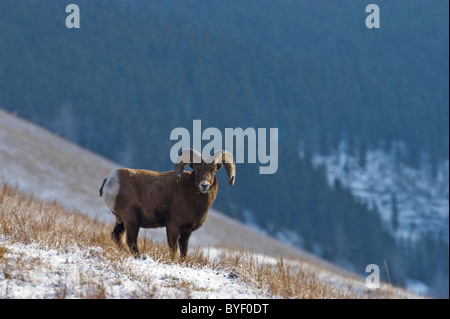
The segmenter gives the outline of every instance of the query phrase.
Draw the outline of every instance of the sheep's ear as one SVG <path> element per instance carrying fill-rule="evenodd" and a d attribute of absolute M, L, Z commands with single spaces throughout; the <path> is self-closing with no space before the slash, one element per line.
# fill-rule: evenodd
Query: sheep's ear
<path fill-rule="evenodd" d="M 179 165 L 177 166 L 176 167 L 175 172 L 174 176 L 175 174 L 175 179 L 177 183 L 180 181 L 182 173 L 184 169 L 185 168 L 181 166 L 183 165 Z"/>
<path fill-rule="evenodd" d="M 192 168 L 193 168 L 192 164 L 201 163 L 202 159 L 201 155 L 198 151 L 192 150 L 184 150 L 179 153 L 179 156 L 176 164 L 175 167 L 175 178 L 177 182 L 181 179 L 181 176 L 184 169 L 187 164 Z"/>

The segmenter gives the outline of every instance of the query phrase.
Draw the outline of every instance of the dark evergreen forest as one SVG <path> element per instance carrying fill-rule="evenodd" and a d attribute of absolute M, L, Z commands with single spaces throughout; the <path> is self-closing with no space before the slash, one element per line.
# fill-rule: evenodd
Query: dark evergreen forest
<path fill-rule="evenodd" d="M 328 154 L 344 139 L 363 164 L 367 150 L 373 148 L 389 149 L 400 140 L 406 145 L 398 159 L 400 164 L 419 168 L 425 158 L 435 167 L 438 162 L 449 158 L 449 93 L 448 1 L 376 1 L 381 11 L 381 29 L 366 29 L 365 3 L 358 1 L 231 0 L 107 1 L 23 1 L 1 0 L 0 5 L 0 107 L 12 111 L 125 166 L 161 170 L 174 169 L 168 154 L 174 142 L 168 138 L 175 127 L 191 129 L 193 119 L 202 119 L 202 128 L 279 128 L 279 171 L 272 175 L 259 175 L 256 164 L 238 164 L 235 188 L 222 186 L 214 207 L 242 221 L 250 211 L 254 224 L 272 234 L 289 230 L 301 237 L 295 244 L 363 275 L 367 264 L 388 262 L 392 283 L 403 284 L 406 278 L 421 280 L 433 287 L 437 296 L 448 295 L 448 244 L 429 235 L 418 245 L 399 243 L 385 230 L 377 213 L 355 199 L 338 181 L 332 186 L 328 185 L 324 168 L 314 168 L 311 162 L 312 153 Z M 81 13 L 81 29 L 67 29 L 65 7 L 70 3 L 78 3 Z M 299 158 L 299 144 L 304 146 L 307 156 Z M 220 185 L 226 185 L 226 174 L 220 172 Z"/>

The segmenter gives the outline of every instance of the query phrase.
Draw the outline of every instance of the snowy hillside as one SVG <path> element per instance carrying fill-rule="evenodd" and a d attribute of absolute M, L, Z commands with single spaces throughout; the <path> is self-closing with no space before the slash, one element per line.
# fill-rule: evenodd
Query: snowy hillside
<path fill-rule="evenodd" d="M 350 189 L 353 195 L 362 202 L 367 203 L 369 207 L 377 210 L 381 216 L 386 228 L 394 234 L 397 239 L 416 240 L 421 235 L 428 233 L 437 234 L 448 240 L 449 236 L 449 160 L 441 163 L 437 169 L 436 177 L 431 172 L 431 168 L 424 165 L 420 168 L 411 168 L 404 164 L 399 164 L 394 151 L 388 152 L 378 149 L 368 151 L 365 160 L 365 165 L 361 166 L 358 158 L 354 155 L 350 155 L 345 143 L 341 143 L 339 150 L 328 156 L 315 155 L 312 162 L 317 166 L 322 165 L 326 167 L 327 175 L 330 186 L 334 186 L 335 181 L 339 180 L 343 187 Z"/>
<path fill-rule="evenodd" d="M 342 275 L 304 259 L 291 259 L 275 258 L 242 250 L 236 251 L 220 248 L 199 248 L 190 252 L 184 262 L 171 258 L 167 245 L 153 242 L 143 236 L 138 240 L 141 256 L 137 259 L 130 255 L 127 250 L 118 248 L 110 239 L 110 225 L 97 221 L 77 212 L 69 212 L 56 203 L 46 203 L 28 196 L 3 183 L 0 189 L 0 298 L 213 298 L 241 299 L 246 298 L 417 298 L 418 296 L 384 283 L 377 289 L 367 289 L 364 281 L 355 276 Z"/>
<path fill-rule="evenodd" d="M 204 226 L 192 235 L 193 244 L 188 255 L 188 263 L 182 264 L 168 260 L 164 236 L 154 230 L 143 231 L 152 242 L 141 236 L 142 259 L 135 260 L 125 252 L 117 250 L 109 238 L 113 219 L 98 197 L 99 181 L 117 165 L 106 160 L 6 112 L 0 111 L 0 156 L 2 181 L 19 188 L 19 193 L 4 184 L 0 192 L 0 296 L 4 298 L 137 298 L 185 298 L 370 298 L 375 297 L 414 298 L 418 296 L 396 289 L 390 293 L 390 286 L 383 284 L 382 289 L 375 293 L 366 289 L 364 279 L 344 271 L 303 251 L 297 250 L 215 211 L 211 212 Z M 44 203 L 22 194 L 21 190 L 40 199 L 55 201 L 61 204 Z M 74 208 L 86 214 L 66 213 Z"/>

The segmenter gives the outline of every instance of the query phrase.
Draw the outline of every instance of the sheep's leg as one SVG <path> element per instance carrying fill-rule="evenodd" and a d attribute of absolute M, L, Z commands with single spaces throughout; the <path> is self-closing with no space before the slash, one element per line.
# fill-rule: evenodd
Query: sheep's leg
<path fill-rule="evenodd" d="M 181 258 L 183 261 L 185 260 L 188 249 L 188 247 L 189 239 L 192 233 L 193 232 L 190 231 L 182 233 L 179 239 L 180 250 Z"/>
<path fill-rule="evenodd" d="M 126 223 L 125 221 L 126 240 L 129 251 L 137 258 L 139 257 L 139 253 L 137 245 L 137 241 L 139 229 L 140 227 L 138 223 L 134 221 L 127 221 Z"/>
<path fill-rule="evenodd" d="M 125 230 L 124 225 L 123 223 L 119 223 L 116 221 L 113 231 L 111 234 L 111 237 L 114 242 L 120 247 L 122 247 L 121 238 L 122 235 Z"/>
<path fill-rule="evenodd" d="M 177 252 L 178 246 L 178 241 L 180 237 L 180 234 L 177 228 L 166 227 L 167 240 L 170 251 L 172 261 L 173 259 L 174 261 Z"/>

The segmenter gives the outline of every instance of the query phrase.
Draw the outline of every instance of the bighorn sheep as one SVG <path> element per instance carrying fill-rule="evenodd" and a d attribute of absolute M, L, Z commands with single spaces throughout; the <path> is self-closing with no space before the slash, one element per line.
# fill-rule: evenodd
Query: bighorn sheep
<path fill-rule="evenodd" d="M 179 155 L 174 171 L 160 173 L 148 170 L 122 168 L 114 170 L 104 181 L 99 191 L 106 205 L 116 217 L 116 222 L 111 237 L 116 244 L 121 245 L 121 236 L 126 230 L 126 243 L 132 254 L 139 256 L 137 241 L 138 234 L 140 227 L 147 228 L 166 227 L 167 240 L 172 258 L 174 258 L 179 244 L 181 258 L 185 259 L 188 248 L 188 242 L 192 232 L 200 227 L 204 223 L 209 209 L 215 200 L 218 190 L 218 184 L 215 174 L 223 165 L 226 169 L 230 185 L 234 185 L 236 170 L 233 156 L 227 151 L 218 151 L 206 159 L 202 158 L 201 154 L 194 150 L 183 150 Z M 192 168 L 192 172 L 183 171 L 187 164 Z"/>

